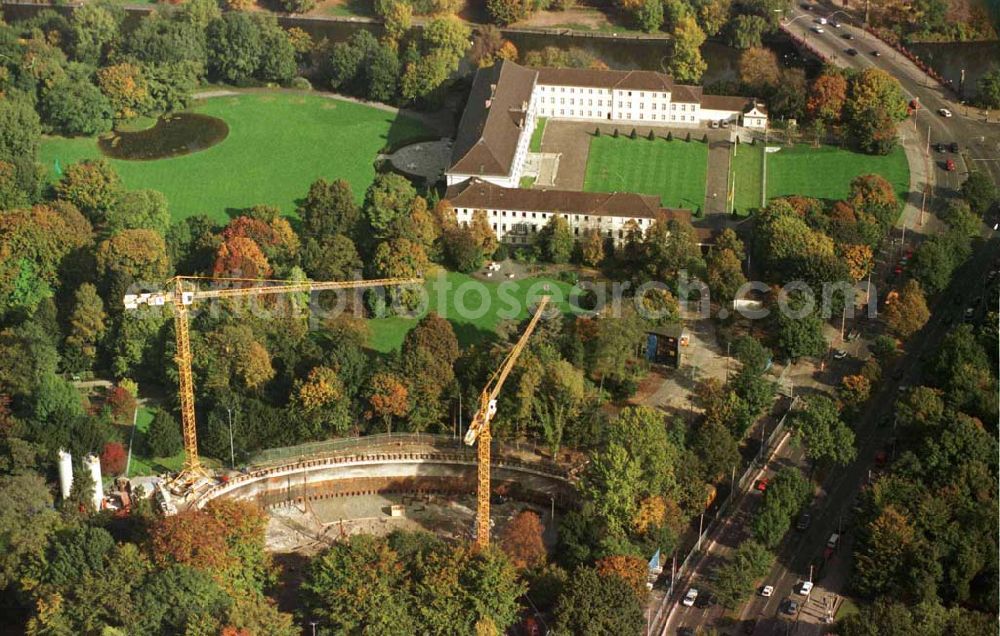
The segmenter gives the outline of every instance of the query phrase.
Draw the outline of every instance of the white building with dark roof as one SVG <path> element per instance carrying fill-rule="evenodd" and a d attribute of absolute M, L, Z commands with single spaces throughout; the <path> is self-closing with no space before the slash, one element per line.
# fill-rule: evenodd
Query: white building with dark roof
<path fill-rule="evenodd" d="M 567 120 L 659 126 L 698 126 L 712 120 L 742 121 L 746 127 L 765 128 L 767 120 L 766 109 L 755 100 L 741 97 L 703 95 L 701 87 L 674 83 L 671 77 L 660 72 L 638 70 L 628 71 L 582 69 L 528 68 L 506 60 L 477 72 L 453 147 L 451 165 L 445 174 L 449 186 L 474 178 L 508 188 L 519 186 L 537 117 Z"/>

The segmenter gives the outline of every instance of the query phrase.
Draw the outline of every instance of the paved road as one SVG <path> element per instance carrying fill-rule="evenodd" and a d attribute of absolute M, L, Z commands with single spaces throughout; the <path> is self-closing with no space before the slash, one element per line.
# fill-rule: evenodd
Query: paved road
<path fill-rule="evenodd" d="M 931 143 L 957 141 L 967 162 L 961 160 L 958 165 L 968 164 L 991 175 L 994 181 L 1000 185 L 1000 125 L 994 112 L 993 123 L 986 123 L 983 111 L 976 109 L 968 109 L 956 102 L 953 94 L 931 79 L 910 61 L 864 30 L 845 24 L 850 18 L 843 11 L 828 14 L 842 22 L 841 27 L 823 26 L 824 33 L 815 33 L 812 29 L 817 26 L 814 21 L 820 15 L 827 15 L 827 9 L 818 8 L 814 11 L 805 11 L 795 4 L 787 13 L 783 29 L 801 39 L 840 66 L 860 69 L 875 67 L 883 69 L 899 80 L 908 98 L 918 97 L 922 107 L 916 118 L 917 133 L 925 144 L 929 126 Z M 943 188 L 956 188 L 965 178 L 963 170 L 947 174 L 943 169 L 944 159 L 939 156 L 935 157 L 932 149 L 933 173 Z M 953 118 L 944 118 L 936 113 L 941 107 L 952 110 Z M 855 48 L 859 55 L 853 56 L 846 53 L 847 48 Z M 844 35 L 853 35 L 853 40 L 846 40 Z"/>
<path fill-rule="evenodd" d="M 810 561 L 823 554 L 827 539 L 833 531 L 850 529 L 850 512 L 856 497 L 874 465 L 875 454 L 884 447 L 893 434 L 891 426 L 878 427 L 877 423 L 891 417 L 900 386 L 917 386 L 920 382 L 920 357 L 926 352 L 934 352 L 953 323 L 961 321 L 964 305 L 950 304 L 950 297 L 940 300 L 937 309 L 926 327 L 908 346 L 907 354 L 899 361 L 897 368 L 904 371 L 899 379 L 886 381 L 855 424 L 858 441 L 858 457 L 855 462 L 826 481 L 824 491 L 813 506 L 813 522 L 810 529 L 780 551 L 777 561 L 766 582 L 775 586 L 775 598 L 783 599 L 788 596 L 803 602 L 803 597 L 791 595 L 798 582 L 808 577 Z M 817 619 L 824 613 L 814 611 L 823 595 L 843 594 L 846 581 L 847 564 L 852 536 L 848 531 L 846 542 L 827 567 L 829 572 L 813 591 L 810 620 L 800 615 L 796 634 L 821 634 L 822 628 Z M 957 274 L 951 287 L 954 296 L 970 299 L 982 293 L 982 283 L 1000 253 L 1000 238 L 994 237 L 977 249 L 974 255 Z M 753 634 L 785 634 L 789 621 L 777 617 L 775 600 L 756 597 L 744 606 L 740 615 L 745 620 L 761 620 Z"/>

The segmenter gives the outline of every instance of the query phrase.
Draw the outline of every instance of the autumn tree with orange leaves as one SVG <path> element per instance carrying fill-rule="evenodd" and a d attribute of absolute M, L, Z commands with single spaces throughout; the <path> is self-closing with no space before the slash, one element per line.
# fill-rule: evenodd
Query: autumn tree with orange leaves
<path fill-rule="evenodd" d="M 542 536 L 544 529 L 538 514 L 530 510 L 523 510 L 515 516 L 504 530 L 500 539 L 500 546 L 518 569 L 527 569 L 542 565 L 545 561 L 547 554 Z"/>
<path fill-rule="evenodd" d="M 647 576 L 647 565 L 641 558 L 627 555 L 613 555 L 598 560 L 594 565 L 601 576 L 617 576 L 624 580 L 640 599 L 645 599 L 647 592 L 646 584 Z"/>
<path fill-rule="evenodd" d="M 272 269 L 265 255 L 258 244 L 253 239 L 243 236 L 235 236 L 221 243 L 216 253 L 216 257 L 213 269 L 213 276 L 219 278 L 227 277 L 238 278 L 266 278 L 272 276 Z"/>
<path fill-rule="evenodd" d="M 370 381 L 369 404 L 371 409 L 365 414 L 369 419 L 377 417 L 382 419 L 387 433 L 391 431 L 392 418 L 404 417 L 409 410 L 409 397 L 406 385 L 397 375 L 386 372 L 380 372 L 373 375 Z"/>

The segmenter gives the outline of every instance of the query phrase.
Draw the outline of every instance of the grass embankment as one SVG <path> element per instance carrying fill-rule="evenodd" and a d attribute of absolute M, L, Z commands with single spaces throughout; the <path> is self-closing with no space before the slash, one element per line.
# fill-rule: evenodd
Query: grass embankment
<path fill-rule="evenodd" d="M 128 188 L 152 188 L 166 195 L 174 220 L 202 213 L 225 222 L 233 211 L 259 204 L 277 205 L 286 216 L 294 213 L 296 200 L 304 196 L 310 184 L 318 178 L 349 180 L 359 203 L 375 174 L 374 159 L 382 148 L 427 134 L 420 122 L 371 107 L 312 94 L 280 91 L 256 91 L 198 101 L 192 110 L 223 119 L 229 125 L 229 137 L 213 147 L 184 156 L 148 161 L 110 160 Z M 41 144 L 40 159 L 53 179 L 56 160 L 64 168 L 77 160 L 101 157 L 96 138 L 46 137 Z"/>
<path fill-rule="evenodd" d="M 651 141 L 644 137 L 633 139 L 626 136 L 615 137 L 605 134 L 591 139 L 585 179 L 584 190 L 594 192 L 629 192 L 659 196 L 663 206 L 697 210 L 704 205 L 708 152 L 708 145 L 699 140 L 688 142 L 676 139 L 669 141 L 659 137 Z"/>
<path fill-rule="evenodd" d="M 844 199 L 849 194 L 851 181 L 861 175 L 878 174 L 887 179 L 893 186 L 902 201 L 909 189 L 909 168 L 903 148 L 898 145 L 890 154 L 883 156 L 867 155 L 831 146 L 813 147 L 807 144 L 800 144 L 793 147 L 782 147 L 779 151 L 767 154 L 767 194 L 769 198 L 791 195 L 798 195 L 831 200 Z"/>
<path fill-rule="evenodd" d="M 750 210 L 761 207 L 763 165 L 764 153 L 763 145 L 740 144 L 736 148 L 731 160 L 730 183 L 735 180 L 735 208 L 738 215 L 744 216 L 749 214 Z"/>
<path fill-rule="evenodd" d="M 541 152 L 541 146 L 545 128 L 547 122 L 547 118 L 539 117 L 536 122 L 536 126 L 533 132 L 529 148 L 530 152 L 536 153 Z"/>

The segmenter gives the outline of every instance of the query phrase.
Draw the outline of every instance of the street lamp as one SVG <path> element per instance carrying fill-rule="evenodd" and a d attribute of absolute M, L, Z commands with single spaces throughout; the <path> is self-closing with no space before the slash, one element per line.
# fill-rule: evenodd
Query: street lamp
<path fill-rule="evenodd" d="M 312 631 L 312 636 L 316 636 L 317 632 L 316 631 L 316 627 L 318 622 L 314 620 L 313 619 L 310 623 Z"/>
<path fill-rule="evenodd" d="M 235 469 L 234 448 L 234 444 L 232 422 L 231 408 L 227 407 L 228 420 L 229 432 L 231 451 L 231 467 L 234 471 Z"/>

